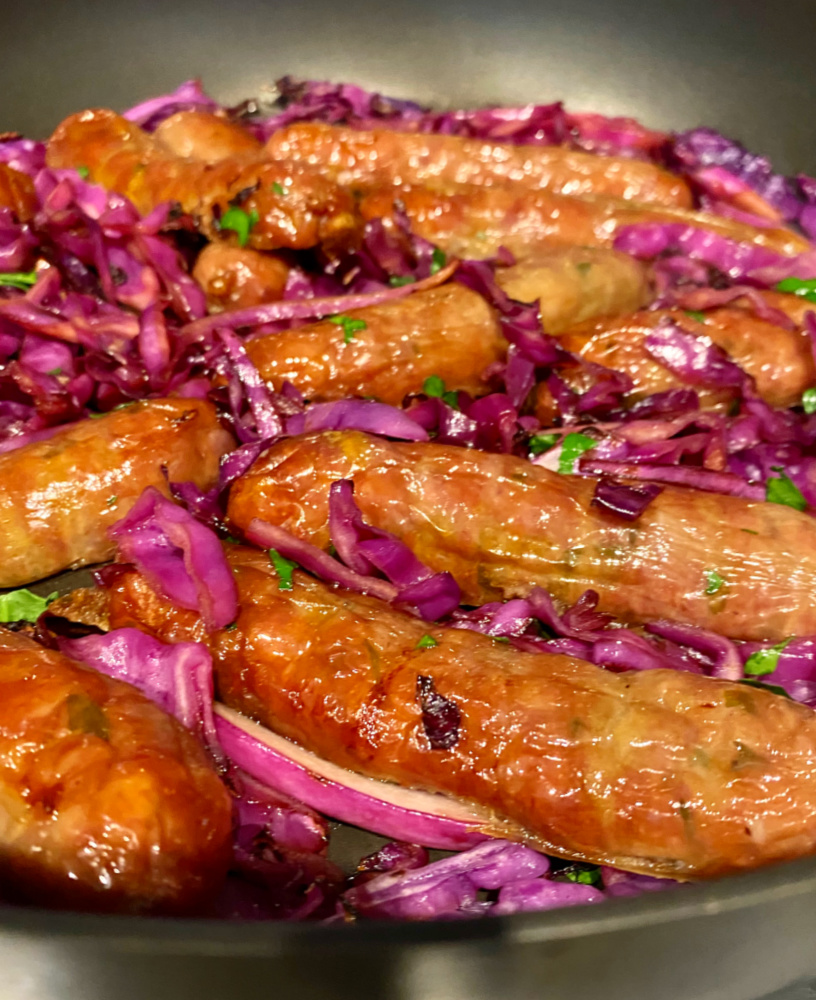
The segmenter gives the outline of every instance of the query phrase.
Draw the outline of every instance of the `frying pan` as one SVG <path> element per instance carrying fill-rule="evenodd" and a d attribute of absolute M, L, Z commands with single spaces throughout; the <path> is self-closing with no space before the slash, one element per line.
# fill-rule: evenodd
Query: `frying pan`
<path fill-rule="evenodd" d="M 228 103 L 256 94 L 281 74 L 346 80 L 441 106 L 565 99 L 573 108 L 632 115 L 658 127 L 679 129 L 704 123 L 736 136 L 787 171 L 816 169 L 816 130 L 811 122 L 816 71 L 813 0 L 687 0 L 678 4 L 607 0 L 413 0 L 412 4 L 319 0 L 90 0 L 83 2 L 4 2 L 0 44 L 0 127 L 44 137 L 64 115 L 89 106 L 123 107 L 200 74 L 211 93 Z M 714 883 L 584 908 L 512 917 L 415 925 L 375 924 L 330 927 L 88 917 L 0 907 L 0 1000 L 260 1000 L 528 1000 L 758 1000 L 806 1000 L 816 993 L 816 905 L 816 858 Z M 348 859 L 371 850 L 371 836 L 345 827 L 334 838 Z"/>

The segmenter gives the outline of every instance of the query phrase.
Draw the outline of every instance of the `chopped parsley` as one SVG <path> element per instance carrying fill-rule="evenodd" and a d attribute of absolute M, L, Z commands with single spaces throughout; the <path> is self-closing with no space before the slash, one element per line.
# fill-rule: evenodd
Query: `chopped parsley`
<path fill-rule="evenodd" d="M 808 504 L 800 490 L 783 471 L 781 467 L 772 467 L 773 471 L 778 472 L 780 476 L 769 478 L 766 483 L 766 501 L 788 506 L 800 511 L 806 510 Z"/>
<path fill-rule="evenodd" d="M 695 320 L 700 323 L 706 323 L 706 317 L 705 313 L 699 311 L 691 310 L 684 310 L 685 314 L 689 317 Z"/>
<path fill-rule="evenodd" d="M 61 367 L 57 367 L 47 372 L 48 375 L 54 377 L 60 376 L 63 372 L 63 369 Z"/>
<path fill-rule="evenodd" d="M 592 267 L 592 263 L 587 261 L 582 262 L 578 262 L 576 265 L 576 269 L 582 276 L 588 274 Z"/>
<path fill-rule="evenodd" d="M 558 443 L 559 435 L 553 434 L 538 434 L 531 437 L 528 443 L 528 447 L 531 453 L 535 455 L 542 454 L 552 449 Z"/>
<path fill-rule="evenodd" d="M 773 646 L 755 651 L 748 659 L 745 664 L 744 670 L 746 674 L 752 677 L 759 677 L 772 673 L 776 670 L 780 654 L 792 640 L 792 636 Z"/>
<path fill-rule="evenodd" d="M 365 320 L 359 319 L 355 319 L 346 315 L 337 315 L 328 317 L 328 321 L 334 324 L 342 327 L 344 343 L 349 344 L 353 339 L 355 334 L 368 328 Z"/>
<path fill-rule="evenodd" d="M 118 496 L 112 495 L 107 499 L 106 503 L 108 507 L 115 505 L 118 501 Z"/>
<path fill-rule="evenodd" d="M 744 679 L 738 682 L 758 689 L 764 689 L 770 693 L 784 697 L 793 700 L 786 690 L 782 687 L 777 685 L 769 684 L 757 679 Z"/>
<path fill-rule="evenodd" d="M 508 644 L 510 643 L 510 638 L 505 636 L 491 636 L 494 642 Z"/>
<path fill-rule="evenodd" d="M 21 621 L 35 622 L 53 600 L 58 596 L 56 591 L 44 598 L 24 588 L 0 595 L 0 622 L 7 623 Z"/>
<path fill-rule="evenodd" d="M 593 886 L 599 886 L 602 880 L 600 869 L 596 867 L 579 869 L 576 865 L 563 870 L 557 874 L 565 878 L 569 881 L 575 883 Z"/>
<path fill-rule="evenodd" d="M 224 627 L 224 630 L 229 631 L 234 631 L 237 627 L 237 622 L 232 622 Z"/>
<path fill-rule="evenodd" d="M 459 410 L 458 397 L 458 392 L 452 390 L 448 391 L 442 378 L 437 375 L 432 375 L 424 380 L 422 390 L 425 395 L 435 398 L 440 398 L 448 405 L 455 410 Z"/>
<path fill-rule="evenodd" d="M 290 191 L 277 181 L 271 185 L 272 192 L 281 197 L 286 197 Z"/>
<path fill-rule="evenodd" d="M 77 174 L 79 175 L 82 180 L 87 180 L 90 174 L 90 171 L 88 167 L 84 165 L 79 165 L 76 169 Z"/>
<path fill-rule="evenodd" d="M 776 291 L 793 294 L 808 301 L 816 304 L 816 279 L 800 279 L 791 277 L 780 281 L 775 287 Z"/>
<path fill-rule="evenodd" d="M 707 570 L 703 572 L 706 579 L 705 594 L 710 595 L 716 594 L 726 584 L 724 578 L 715 570 Z"/>
<path fill-rule="evenodd" d="M 424 634 L 416 644 L 415 648 L 422 649 L 432 648 L 439 645 L 438 641 L 434 637 L 429 634 Z"/>
<path fill-rule="evenodd" d="M 220 220 L 220 229 L 235 231 L 240 247 L 246 246 L 252 229 L 259 221 L 259 215 L 254 209 L 248 213 L 239 207 L 233 206 L 224 213 Z"/>
<path fill-rule="evenodd" d="M 433 275 L 437 273 L 447 264 L 447 257 L 444 251 L 439 248 L 434 248 L 432 255 L 432 260 L 430 268 L 430 274 Z"/>
<path fill-rule="evenodd" d="M 393 287 L 401 287 L 410 284 L 415 283 L 416 279 L 412 276 L 400 276 L 396 275 L 389 278 L 389 284 Z"/>
<path fill-rule="evenodd" d="M 816 413 L 816 388 L 809 388 L 803 392 L 802 399 L 802 405 L 806 414 L 811 414 Z"/>
<path fill-rule="evenodd" d="M 0 274 L 0 286 L 11 287 L 24 291 L 34 286 L 37 280 L 38 274 L 36 270 L 32 270 L 28 272 L 9 272 Z"/>
<path fill-rule="evenodd" d="M 268 554 L 271 562 L 279 578 L 278 590 L 289 590 L 293 589 L 293 573 L 298 564 L 282 556 L 274 549 L 269 549 Z"/>
<path fill-rule="evenodd" d="M 576 463 L 583 453 L 595 447 L 597 441 L 593 438 L 581 433 L 571 433 L 564 436 L 562 450 L 559 459 L 559 473 L 567 475 L 574 473 Z"/>

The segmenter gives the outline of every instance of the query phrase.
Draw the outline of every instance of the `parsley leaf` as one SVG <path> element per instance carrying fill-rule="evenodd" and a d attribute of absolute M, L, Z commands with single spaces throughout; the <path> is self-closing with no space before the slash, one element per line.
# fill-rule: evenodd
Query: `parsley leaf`
<path fill-rule="evenodd" d="M 88 167 L 84 165 L 79 165 L 76 169 L 77 174 L 79 175 L 82 180 L 87 180 L 90 174 L 90 171 Z"/>
<path fill-rule="evenodd" d="M 254 210 L 248 213 L 239 207 L 233 206 L 224 213 L 220 220 L 220 229 L 225 230 L 230 230 L 236 233 L 239 245 L 243 247 L 247 245 L 250 233 L 259 220 L 258 212 Z"/>
<path fill-rule="evenodd" d="M 780 654 L 792 640 L 792 636 L 773 646 L 755 651 L 745 662 L 744 673 L 752 677 L 759 677 L 772 673 L 776 670 Z"/>
<path fill-rule="evenodd" d="M 277 181 L 272 183 L 271 188 L 273 192 L 277 195 L 281 197 L 286 197 L 290 191 Z"/>
<path fill-rule="evenodd" d="M 48 376 L 57 377 L 63 373 L 63 369 L 61 367 L 57 367 L 47 372 Z"/>
<path fill-rule="evenodd" d="M 805 280 L 791 277 L 780 281 L 775 287 L 776 291 L 793 294 L 816 304 L 816 279 L 807 279 Z"/>
<path fill-rule="evenodd" d="M 434 275 L 446 265 L 447 261 L 447 257 L 444 251 L 439 248 L 434 248 L 432 255 L 432 260 L 430 268 L 430 274 Z"/>
<path fill-rule="evenodd" d="M 553 448 L 558 442 L 559 436 L 555 434 L 538 434 L 531 437 L 528 443 L 528 447 L 531 453 L 535 455 L 543 454 Z"/>
<path fill-rule="evenodd" d="M 359 319 L 355 319 L 346 315 L 337 315 L 328 317 L 328 321 L 343 328 L 343 333 L 344 343 L 349 344 L 352 340 L 357 332 L 367 329 L 367 324 L 365 320 Z"/>
<path fill-rule="evenodd" d="M 763 689 L 771 693 L 793 700 L 786 690 L 782 687 L 777 685 L 769 684 L 757 679 L 742 679 L 739 683 L 759 689 Z"/>
<path fill-rule="evenodd" d="M 0 595 L 0 622 L 6 623 L 21 621 L 35 622 L 53 600 L 58 596 L 56 591 L 44 598 L 37 595 L 26 589 L 19 589 Z"/>
<path fill-rule="evenodd" d="M 593 448 L 598 443 L 595 439 L 581 433 L 570 433 L 565 436 L 559 462 L 559 473 L 567 475 L 574 473 L 576 462 L 584 452 Z"/>
<path fill-rule="evenodd" d="M 18 272 L 0 273 L 0 286 L 11 287 L 24 291 L 34 286 L 36 282 L 38 275 L 37 271 L 33 270 L 28 272 Z"/>
<path fill-rule="evenodd" d="M 704 573 L 706 580 L 705 595 L 711 595 L 715 594 L 724 586 L 726 582 L 722 576 L 715 570 L 705 570 Z"/>
<path fill-rule="evenodd" d="M 298 565 L 296 562 L 289 560 L 282 556 L 274 549 L 270 549 L 268 552 L 270 560 L 279 578 L 278 590 L 289 590 L 293 589 L 293 571 Z"/>
<path fill-rule="evenodd" d="M 685 314 L 698 322 L 702 323 L 706 322 L 706 314 L 700 311 L 690 310 L 684 310 Z"/>
<path fill-rule="evenodd" d="M 425 379 L 423 383 L 422 390 L 424 394 L 430 397 L 442 398 L 446 392 L 445 383 L 443 379 L 437 375 L 432 375 Z"/>
<path fill-rule="evenodd" d="M 809 388 L 803 392 L 802 399 L 802 405 L 806 414 L 811 414 L 816 413 L 816 388 Z"/>
<path fill-rule="evenodd" d="M 429 634 L 425 634 L 416 644 L 415 648 L 422 649 L 432 648 L 439 645 L 438 641 L 434 637 Z"/>
<path fill-rule="evenodd" d="M 410 284 L 415 283 L 416 279 L 412 276 L 391 276 L 389 279 L 389 284 L 393 287 L 401 287 Z"/>
<path fill-rule="evenodd" d="M 766 483 L 766 501 L 788 506 L 800 511 L 806 510 L 808 504 L 800 490 L 782 470 L 781 467 L 771 467 L 780 474 L 778 478 L 769 478 Z"/>

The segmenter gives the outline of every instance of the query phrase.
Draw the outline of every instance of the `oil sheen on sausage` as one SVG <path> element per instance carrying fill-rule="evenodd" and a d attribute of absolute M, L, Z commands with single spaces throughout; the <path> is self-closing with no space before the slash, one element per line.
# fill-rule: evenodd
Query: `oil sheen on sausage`
<path fill-rule="evenodd" d="M 816 633 L 816 519 L 789 507 L 668 486 L 634 523 L 614 520 L 590 505 L 596 481 L 555 473 L 517 457 L 433 444 L 397 443 L 356 432 L 327 432 L 283 441 L 270 448 L 232 488 L 228 513 L 236 529 L 245 530 L 254 517 L 270 521 L 321 547 L 328 547 L 328 493 L 333 480 L 352 479 L 356 500 L 367 522 L 397 534 L 430 568 L 450 571 L 463 590 L 465 604 L 526 595 L 534 585 L 544 586 L 555 598 L 571 604 L 589 587 L 600 593 L 600 609 L 633 623 L 663 618 L 692 623 L 731 637 L 758 640 Z M 715 595 L 706 594 L 707 573 L 716 570 L 726 583 Z"/>

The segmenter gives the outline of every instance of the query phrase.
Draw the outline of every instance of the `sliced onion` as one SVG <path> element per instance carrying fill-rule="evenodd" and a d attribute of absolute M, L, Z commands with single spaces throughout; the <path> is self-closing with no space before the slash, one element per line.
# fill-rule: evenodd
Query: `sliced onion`
<path fill-rule="evenodd" d="M 216 730 L 224 752 L 237 766 L 275 790 L 291 796 L 320 812 L 338 820 L 390 837 L 428 847 L 451 850 L 462 850 L 482 842 L 492 836 L 483 831 L 489 822 L 488 817 L 457 801 L 441 795 L 411 789 L 365 777 L 328 762 L 221 704 L 215 704 Z"/>

